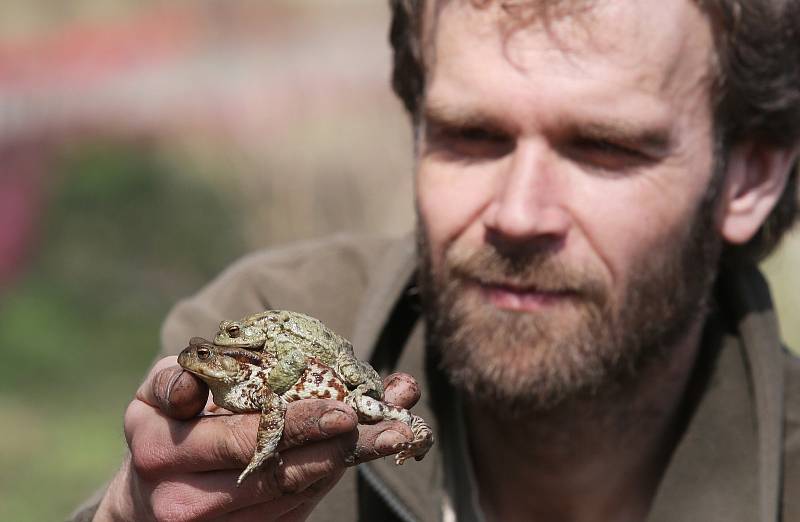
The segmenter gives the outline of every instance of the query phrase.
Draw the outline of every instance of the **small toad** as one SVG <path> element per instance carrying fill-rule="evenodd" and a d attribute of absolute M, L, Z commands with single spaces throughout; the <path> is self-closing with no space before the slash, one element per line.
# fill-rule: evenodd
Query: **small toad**
<path fill-rule="evenodd" d="M 238 486 L 270 458 L 280 459 L 276 449 L 283 432 L 285 411 L 289 402 L 307 398 L 328 398 L 345 402 L 356 411 L 360 423 L 367 424 L 387 420 L 399 420 L 409 425 L 414 436 L 412 441 L 396 445 L 396 463 L 401 464 L 410 457 L 421 460 L 434 442 L 432 430 L 423 419 L 401 408 L 387 404 L 381 400 L 349 390 L 341 376 L 319 358 L 306 356 L 300 351 L 295 351 L 278 361 L 259 352 L 235 347 L 218 346 L 202 338 L 195 337 L 179 355 L 178 362 L 183 368 L 196 375 L 209 385 L 215 404 L 236 413 L 261 412 L 255 454 L 236 482 Z M 299 372 L 299 378 L 288 377 Z M 270 376 L 275 383 L 275 388 L 270 383 Z M 280 378 L 273 377 L 280 373 Z"/>

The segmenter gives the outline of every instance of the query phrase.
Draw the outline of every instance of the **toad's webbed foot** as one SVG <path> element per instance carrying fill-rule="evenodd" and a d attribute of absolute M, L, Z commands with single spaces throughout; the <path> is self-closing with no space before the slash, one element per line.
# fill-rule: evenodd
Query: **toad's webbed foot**
<path fill-rule="evenodd" d="M 397 465 L 401 465 L 409 458 L 413 457 L 417 461 L 422 460 L 434 442 L 433 432 L 424 420 L 420 417 L 412 415 L 412 418 L 410 426 L 414 435 L 414 439 L 409 442 L 399 443 L 394 446 L 395 450 L 399 451 L 394 458 Z"/>
<path fill-rule="evenodd" d="M 411 428 L 413 435 L 413 441 L 396 444 L 394 448 L 398 453 L 395 458 L 396 464 L 401 465 L 409 458 L 413 457 L 417 460 L 421 460 L 432 446 L 434 442 L 433 432 L 429 426 L 422 418 L 412 414 L 406 409 L 384 403 L 365 395 L 358 395 L 352 394 L 345 399 L 345 403 L 354 408 L 359 418 L 359 422 L 374 423 L 383 420 L 395 420 L 403 422 Z"/>

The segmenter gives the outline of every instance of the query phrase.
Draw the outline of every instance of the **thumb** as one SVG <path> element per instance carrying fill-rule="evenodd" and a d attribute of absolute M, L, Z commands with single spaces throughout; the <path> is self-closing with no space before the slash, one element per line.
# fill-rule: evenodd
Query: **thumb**
<path fill-rule="evenodd" d="M 207 385 L 176 364 L 176 358 L 172 356 L 159 360 L 154 366 L 136 394 L 138 399 L 154 407 L 158 408 L 166 415 L 174 419 L 183 420 L 196 416 L 206 405 L 208 398 L 208 389 Z"/>

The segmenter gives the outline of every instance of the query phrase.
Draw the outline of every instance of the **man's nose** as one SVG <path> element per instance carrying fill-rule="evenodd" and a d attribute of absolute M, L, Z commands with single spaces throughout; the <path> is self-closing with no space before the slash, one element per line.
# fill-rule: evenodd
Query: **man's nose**
<path fill-rule="evenodd" d="M 565 238 L 572 222 L 568 209 L 566 200 L 569 192 L 569 180 L 563 170 L 559 169 L 558 160 L 553 151 L 549 149 L 546 143 L 536 142 L 518 143 L 507 169 L 498 174 L 493 199 L 484 212 L 483 220 L 488 232 L 513 240 L 546 239 L 558 240 Z"/>

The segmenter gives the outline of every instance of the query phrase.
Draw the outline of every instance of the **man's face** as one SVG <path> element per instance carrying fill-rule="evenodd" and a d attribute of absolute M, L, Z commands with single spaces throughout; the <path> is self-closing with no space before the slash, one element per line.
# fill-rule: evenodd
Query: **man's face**
<path fill-rule="evenodd" d="M 453 380 L 477 398 L 505 404 L 513 411 L 534 406 L 549 407 L 571 397 L 606 386 L 674 345 L 699 319 L 716 264 L 719 244 L 708 199 L 714 162 L 708 76 L 712 45 L 708 22 L 690 1 L 635 0 L 615 2 L 581 2 L 570 16 L 556 9 L 547 23 L 537 19 L 515 27 L 513 7 L 507 12 L 495 2 L 481 9 L 466 1 L 441 1 L 435 14 L 429 9 L 428 80 L 419 146 L 416 189 L 423 286 L 431 335 Z"/>

